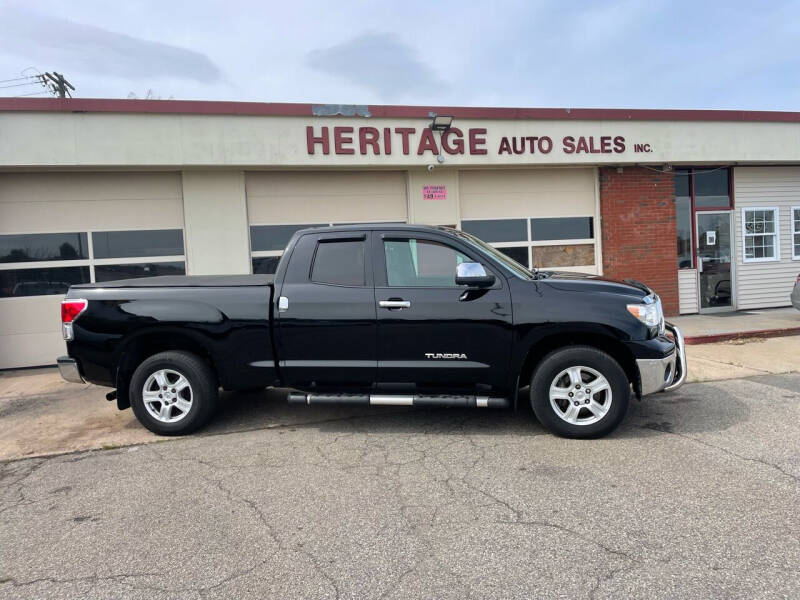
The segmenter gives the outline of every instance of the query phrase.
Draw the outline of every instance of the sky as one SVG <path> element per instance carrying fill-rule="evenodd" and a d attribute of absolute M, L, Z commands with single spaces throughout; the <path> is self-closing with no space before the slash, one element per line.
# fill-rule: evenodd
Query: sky
<path fill-rule="evenodd" d="M 74 97 L 143 98 L 356 104 L 405 104 L 451 106 L 686 108 L 800 110 L 800 0 L 752 2 L 704 0 L 526 1 L 321 1 L 296 0 L 289 2 L 138 0 L 0 0 L 0 81 L 44 71 L 62 72 L 75 87 Z M 0 82 L 0 96 L 38 93 L 41 89 L 22 80 Z"/>

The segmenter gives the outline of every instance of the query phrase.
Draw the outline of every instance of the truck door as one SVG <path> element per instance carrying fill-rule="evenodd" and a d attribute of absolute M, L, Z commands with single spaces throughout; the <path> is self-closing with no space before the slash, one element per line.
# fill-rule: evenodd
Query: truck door
<path fill-rule="evenodd" d="M 445 236 L 412 232 L 373 232 L 373 256 L 375 263 L 378 347 L 378 382 L 382 388 L 426 392 L 440 392 L 505 393 L 512 338 L 512 313 L 509 287 L 504 278 L 472 249 Z M 455 285 L 456 265 L 461 262 L 482 262 L 487 272 L 495 273 L 496 283 L 489 289 L 471 290 Z"/>
<path fill-rule="evenodd" d="M 288 384 L 305 388 L 334 387 L 342 391 L 369 388 L 376 380 L 376 311 L 372 273 L 371 254 L 368 250 L 369 233 L 351 232 L 308 234 L 299 239 L 289 257 L 283 283 L 279 291 L 275 314 L 278 325 L 278 351 L 282 373 Z"/>

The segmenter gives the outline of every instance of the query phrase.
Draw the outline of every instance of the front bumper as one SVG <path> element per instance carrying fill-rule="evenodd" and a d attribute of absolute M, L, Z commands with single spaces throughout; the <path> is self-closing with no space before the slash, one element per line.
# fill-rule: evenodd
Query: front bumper
<path fill-rule="evenodd" d="M 678 388 L 685 382 L 687 371 L 684 337 L 678 327 L 666 322 L 665 327 L 672 335 L 676 350 L 668 356 L 658 359 L 640 359 L 636 360 L 640 378 L 640 390 L 642 396 L 662 391 L 672 391 Z"/>
<path fill-rule="evenodd" d="M 76 383 L 86 383 L 80 373 L 77 361 L 69 357 L 62 356 L 57 359 L 57 363 L 60 374 L 63 379 L 69 382 Z"/>

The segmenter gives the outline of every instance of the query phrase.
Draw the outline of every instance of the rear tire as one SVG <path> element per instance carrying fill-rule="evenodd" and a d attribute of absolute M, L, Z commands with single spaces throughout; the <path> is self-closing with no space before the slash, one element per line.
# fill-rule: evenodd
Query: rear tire
<path fill-rule="evenodd" d="M 130 403 L 134 413 L 141 424 L 154 433 L 167 436 L 188 434 L 204 425 L 214 413 L 218 395 L 218 388 L 214 374 L 209 366 L 196 355 L 181 351 L 169 351 L 156 354 L 143 361 L 136 369 L 131 379 L 129 390 Z"/>
<path fill-rule="evenodd" d="M 553 351 L 542 360 L 532 375 L 530 393 L 531 405 L 539 421 L 549 430 L 557 435 L 572 438 L 597 438 L 608 434 L 618 426 L 627 412 L 630 394 L 630 384 L 624 371 L 617 361 L 607 353 L 590 346 L 573 346 Z"/>

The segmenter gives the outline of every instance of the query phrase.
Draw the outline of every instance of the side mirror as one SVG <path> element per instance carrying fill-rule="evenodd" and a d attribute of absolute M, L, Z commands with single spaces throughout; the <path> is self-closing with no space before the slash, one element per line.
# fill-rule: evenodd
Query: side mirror
<path fill-rule="evenodd" d="M 495 282 L 495 276 L 487 273 L 484 267 L 480 263 L 466 262 L 457 265 L 455 280 L 456 285 L 462 285 L 474 287 L 491 287 Z"/>

